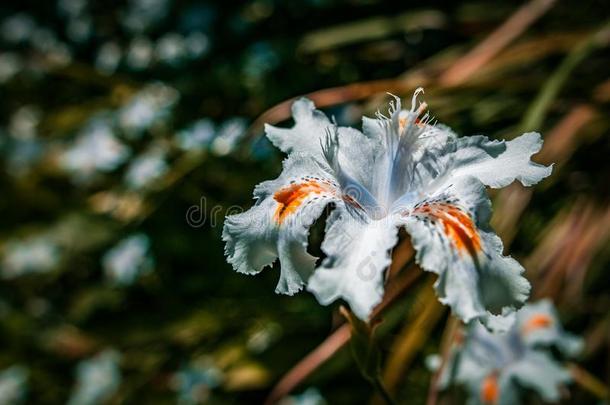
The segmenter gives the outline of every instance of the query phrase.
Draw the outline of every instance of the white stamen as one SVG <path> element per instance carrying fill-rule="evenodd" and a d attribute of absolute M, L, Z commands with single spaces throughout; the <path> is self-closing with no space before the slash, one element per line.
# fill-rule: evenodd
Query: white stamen
<path fill-rule="evenodd" d="M 424 92 L 424 91 L 423 87 L 418 87 L 415 91 L 413 95 L 412 100 L 411 111 L 415 111 L 415 107 L 417 102 L 417 98 L 419 94 L 423 94 Z M 426 102 L 422 103 L 425 104 L 425 103 Z M 420 107 L 421 109 L 421 104 Z"/>

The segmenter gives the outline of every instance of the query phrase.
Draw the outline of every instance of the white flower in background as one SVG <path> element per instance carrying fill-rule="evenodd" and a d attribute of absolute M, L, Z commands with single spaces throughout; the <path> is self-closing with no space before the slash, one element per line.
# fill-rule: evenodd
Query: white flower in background
<path fill-rule="evenodd" d="M 170 116 L 170 112 L 178 97 L 178 92 L 174 89 L 160 83 L 155 83 L 146 86 L 130 100 L 128 104 L 119 111 L 119 125 L 127 135 L 133 138 L 141 136 L 143 132 L 147 130 L 157 123 L 162 121 Z"/>
<path fill-rule="evenodd" d="M 53 67 L 61 67 L 71 62 L 72 56 L 70 48 L 58 39 L 54 32 L 46 28 L 38 26 L 32 18 L 28 15 L 21 13 L 7 18 L 0 23 L 0 38 L 6 42 L 13 44 L 18 44 L 22 45 L 27 44 L 44 55 L 44 65 L 38 65 L 38 68 L 46 69 L 50 65 Z"/>
<path fill-rule="evenodd" d="M 54 67 L 61 67 L 69 64 L 72 60 L 72 54 L 70 48 L 64 43 L 60 41 L 54 32 L 47 28 L 40 27 L 40 28 L 35 29 L 30 40 L 30 45 L 36 50 L 45 55 L 45 59 Z"/>
<path fill-rule="evenodd" d="M 212 141 L 215 135 L 215 130 L 214 123 L 209 119 L 202 119 L 197 121 L 189 127 L 177 133 L 176 137 L 179 147 L 184 150 L 199 150 L 207 148 Z"/>
<path fill-rule="evenodd" d="M 88 0 L 58 0 L 57 5 L 57 9 L 60 15 L 63 15 L 69 17 L 76 17 L 83 14 L 86 9 L 88 4 Z"/>
<path fill-rule="evenodd" d="M 9 137 L 2 139 L 5 140 L 7 168 L 10 173 L 15 176 L 20 176 L 28 173 L 31 168 L 39 159 L 43 155 L 44 144 L 37 135 L 37 129 L 41 119 L 42 113 L 36 106 L 26 105 L 17 109 L 11 116 L 8 127 L 8 133 Z"/>
<path fill-rule="evenodd" d="M 319 390 L 315 388 L 309 388 L 300 394 L 289 396 L 283 399 L 279 403 L 279 405 L 323 405 L 327 404 L 326 400 L 322 396 Z"/>
<path fill-rule="evenodd" d="M 557 402 L 560 398 L 560 388 L 571 381 L 571 375 L 565 366 L 555 360 L 551 351 L 553 347 L 566 356 L 575 356 L 582 350 L 583 341 L 564 331 L 552 303 L 548 300 L 543 300 L 533 304 L 526 305 L 516 314 L 516 321 L 508 332 L 503 334 L 493 334 L 478 324 L 471 324 L 465 335 L 460 337 L 454 344 L 451 355 L 443 369 L 439 383 L 442 388 L 454 383 L 463 385 L 467 388 L 470 398 L 469 404 L 494 405 L 512 405 L 522 403 L 524 398 L 519 394 L 529 390 L 536 392 L 546 402 Z"/>
<path fill-rule="evenodd" d="M 0 84 L 6 83 L 14 77 L 23 68 L 21 59 L 18 54 L 10 52 L 0 53 Z"/>
<path fill-rule="evenodd" d="M 149 255 L 150 241 L 148 237 L 144 234 L 134 234 L 121 241 L 104 255 L 102 262 L 105 273 L 108 278 L 119 285 L 131 285 L 136 280 L 138 276 L 149 271 L 152 267 L 153 261 Z"/>
<path fill-rule="evenodd" d="M 126 62 L 129 67 L 135 70 L 141 70 L 147 68 L 151 64 L 154 52 L 153 43 L 147 38 L 139 35 L 132 40 L 128 48 L 126 58 Z"/>
<path fill-rule="evenodd" d="M 68 20 L 66 28 L 66 32 L 69 39 L 74 42 L 81 43 L 89 40 L 93 32 L 94 26 L 91 17 L 86 15 L 80 15 L 82 16 L 73 17 Z"/>
<path fill-rule="evenodd" d="M 115 42 L 110 41 L 103 44 L 98 51 L 95 61 L 95 66 L 98 71 L 104 74 L 111 74 L 115 72 L 121 60 L 122 55 L 122 51 L 119 45 Z"/>
<path fill-rule="evenodd" d="M 31 139 L 37 136 L 37 128 L 42 117 L 41 111 L 35 106 L 29 105 L 25 105 L 16 110 L 14 114 L 12 114 L 9 124 L 9 133 L 16 139 Z"/>
<path fill-rule="evenodd" d="M 0 372 L 0 404 L 15 404 L 22 403 L 25 399 L 27 388 L 28 372 L 26 368 L 22 366 L 17 365 L 6 369 Z"/>
<path fill-rule="evenodd" d="M 132 160 L 125 175 L 125 181 L 130 188 L 137 189 L 141 189 L 150 185 L 155 181 L 161 178 L 169 169 L 169 167 L 165 159 L 165 153 L 163 149 L 154 147 Z"/>
<path fill-rule="evenodd" d="M 188 34 L 185 39 L 185 44 L 188 52 L 191 58 L 195 59 L 200 57 L 204 55 L 209 49 L 210 45 L 210 41 L 207 35 L 201 32 L 196 31 Z"/>
<path fill-rule="evenodd" d="M 232 152 L 239 141 L 245 134 L 246 126 L 246 120 L 242 118 L 237 117 L 226 120 L 220 127 L 217 132 L 216 136 L 211 145 L 211 149 L 216 155 L 223 156 Z"/>
<path fill-rule="evenodd" d="M 88 7 L 88 0 L 59 0 L 57 3 L 57 11 L 60 16 L 66 18 L 66 32 L 69 39 L 75 42 L 84 42 L 91 38 L 94 28 L 91 16 L 87 9 Z"/>
<path fill-rule="evenodd" d="M 301 99 L 293 104 L 294 127 L 288 129 L 266 126 L 267 136 L 273 144 L 288 154 L 282 173 L 277 179 L 261 183 L 254 189 L 255 205 L 245 213 L 227 217 L 223 233 L 227 258 L 237 272 L 254 275 L 279 258 L 281 271 L 276 293 L 294 294 L 306 286 L 324 306 L 342 297 L 360 319 L 366 319 L 384 295 L 384 271 L 392 261 L 389 252 L 397 242 L 399 228 L 406 228 L 417 252 L 416 261 L 426 270 L 439 274 L 435 287 L 441 302 L 447 305 L 465 322 L 478 318 L 490 328 L 507 327 L 503 318 L 523 304 L 531 288 L 522 274 L 524 269 L 516 260 L 502 255 L 502 243 L 489 227 L 491 207 L 484 186 L 504 187 L 516 180 L 529 187 L 550 174 L 552 169 L 530 161 L 530 156 L 540 150 L 542 143 L 539 133 L 527 133 L 509 142 L 490 140 L 484 136 L 458 137 L 443 125 L 430 125 L 428 114 L 421 117 L 426 105 L 416 103 L 419 89 L 413 97 L 411 110 L 401 110 L 400 99 L 393 104 L 388 117 L 378 114 L 376 119 L 363 118 L 363 132 L 334 124 L 307 99 Z M 327 256 L 319 268 L 315 268 L 316 258 L 307 253 L 308 229 L 331 202 L 335 207 L 328 219 L 322 249 Z"/>
<path fill-rule="evenodd" d="M 108 172 L 114 170 L 127 159 L 130 154 L 129 148 L 122 143 L 115 137 L 113 129 L 107 121 L 102 119 L 94 119 L 82 130 L 73 146 L 64 152 L 60 159 L 60 163 L 63 168 L 71 173 L 76 181 L 88 181 L 98 172 Z"/>
<path fill-rule="evenodd" d="M 187 56 L 187 50 L 184 36 L 177 33 L 171 32 L 162 36 L 157 42 L 155 51 L 157 59 L 163 62 L 170 64 L 178 63 Z"/>
<path fill-rule="evenodd" d="M 5 19 L 0 26 L 0 35 L 4 41 L 15 44 L 24 42 L 29 40 L 36 28 L 36 24 L 31 17 L 23 13 L 19 13 Z"/>
<path fill-rule="evenodd" d="M 129 0 L 127 9 L 124 14 L 121 22 L 123 26 L 133 33 L 141 33 L 147 31 L 165 18 L 169 13 L 170 0 Z"/>
<path fill-rule="evenodd" d="M 7 143 L 5 156 L 7 169 L 7 172 L 14 176 L 20 177 L 18 176 L 26 175 L 39 160 L 43 154 L 45 144 L 38 139 L 40 138 L 32 138 L 30 139 L 12 139 Z"/>
<path fill-rule="evenodd" d="M 118 363 L 120 356 L 116 351 L 109 349 L 98 354 L 94 357 L 83 361 L 77 365 L 76 374 L 76 383 L 71 396 L 67 405 L 94 405 L 106 403 L 117 391 L 120 385 L 121 379 L 120 369 Z"/>
<path fill-rule="evenodd" d="M 177 403 L 181 405 L 191 405 L 205 403 L 209 397 L 211 390 L 219 386 L 223 378 L 221 371 L 212 365 L 192 363 L 174 374 L 172 380 L 172 385 L 174 389 L 178 394 L 178 398 Z"/>
<path fill-rule="evenodd" d="M 1 272 L 3 278 L 13 278 L 32 273 L 44 273 L 53 270 L 58 264 L 60 260 L 60 254 L 59 247 L 48 237 L 43 235 L 31 237 L 23 240 L 12 240 L 6 243 L 3 249 L 2 266 Z"/>

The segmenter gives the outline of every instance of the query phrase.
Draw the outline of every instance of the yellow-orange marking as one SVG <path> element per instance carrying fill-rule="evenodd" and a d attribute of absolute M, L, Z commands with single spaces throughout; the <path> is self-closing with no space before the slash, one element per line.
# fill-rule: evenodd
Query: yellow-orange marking
<path fill-rule="evenodd" d="M 496 373 L 492 373 L 485 378 L 482 383 L 480 393 L 482 402 L 487 405 L 492 405 L 496 404 L 499 398 L 500 390 L 499 391 L 498 377 Z"/>
<path fill-rule="evenodd" d="M 439 221 L 443 226 L 443 230 L 445 234 L 452 242 L 455 248 L 460 252 L 466 251 L 474 257 L 482 250 L 481 240 L 473 221 L 469 215 L 459 208 L 445 203 L 434 203 L 430 204 L 425 204 L 417 208 L 414 212 L 426 215 Z"/>
<path fill-rule="evenodd" d="M 550 316 L 546 314 L 536 314 L 531 317 L 522 327 L 522 333 L 527 334 L 533 331 L 538 329 L 547 328 L 551 326 L 553 322 Z"/>
<path fill-rule="evenodd" d="M 399 129 L 401 133 L 403 132 L 407 124 L 408 120 L 407 116 L 402 118 L 399 118 Z M 421 128 L 424 126 L 423 122 L 418 118 L 416 118 L 415 121 L 414 121 L 417 126 Z"/>
<path fill-rule="evenodd" d="M 312 194 L 321 194 L 328 191 L 328 188 L 321 184 L 313 180 L 309 180 L 304 182 L 292 184 L 279 190 L 274 194 L 274 198 L 278 203 L 274 218 L 278 224 L 281 224 L 285 218 L 295 212 L 300 207 L 304 200 Z"/>

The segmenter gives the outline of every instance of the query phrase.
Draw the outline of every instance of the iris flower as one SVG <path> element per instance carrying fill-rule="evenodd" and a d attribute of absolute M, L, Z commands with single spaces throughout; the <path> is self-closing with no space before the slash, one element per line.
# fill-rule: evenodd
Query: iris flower
<path fill-rule="evenodd" d="M 376 118 L 363 118 L 363 131 L 337 125 L 314 107 L 310 100 L 303 98 L 293 104 L 294 127 L 286 129 L 266 125 L 266 135 L 273 144 L 288 155 L 283 164 L 283 170 L 278 179 L 262 182 L 254 190 L 255 205 L 246 212 L 226 217 L 223 234 L 227 259 L 239 273 L 256 274 L 279 258 L 281 270 L 276 292 L 291 295 L 306 287 L 324 306 L 338 299 L 344 299 L 360 319 L 366 320 L 384 295 L 384 272 L 391 262 L 390 252 L 398 240 L 399 228 L 406 229 L 417 252 L 416 259 L 421 267 L 438 275 L 435 288 L 441 302 L 449 306 L 465 323 L 477 318 L 491 328 L 502 327 L 504 317 L 522 305 L 528 296 L 530 287 L 518 262 L 502 253 L 502 242 L 489 227 L 491 207 L 484 187 L 503 188 L 516 180 L 528 187 L 551 174 L 551 168 L 531 162 L 530 157 L 541 149 L 542 141 L 538 133 L 527 133 L 511 141 L 490 140 L 484 136 L 457 137 L 447 126 L 433 124 L 424 104 L 416 99 L 423 89 L 418 89 L 413 96 L 410 110 L 402 110 L 400 98 L 392 102 L 387 116 L 378 113 Z M 326 257 L 316 269 L 317 258 L 307 252 L 309 229 L 329 204 L 334 207 L 327 220 L 324 240 L 320 246 Z"/>
<path fill-rule="evenodd" d="M 108 403 L 110 398 L 118 391 L 121 381 L 120 358 L 120 354 L 112 349 L 107 349 L 93 357 L 79 362 L 76 369 L 76 383 L 73 389 L 72 394 L 67 403 L 69 405 L 94 405 L 104 403 Z"/>
<path fill-rule="evenodd" d="M 520 389 L 526 388 L 535 392 L 548 402 L 557 402 L 560 398 L 560 388 L 572 380 L 568 369 L 552 357 L 550 349 L 554 347 L 562 354 L 569 357 L 574 356 L 582 350 L 582 340 L 564 331 L 560 323 L 552 303 L 548 300 L 542 300 L 537 303 L 524 306 L 516 315 L 516 321 L 507 333 L 492 334 L 479 324 L 470 325 L 466 335 L 457 339 L 448 363 L 444 368 L 440 382 L 441 387 L 445 387 L 451 383 L 465 384 L 470 394 L 469 404 L 500 405 L 509 405 L 521 403 Z"/>

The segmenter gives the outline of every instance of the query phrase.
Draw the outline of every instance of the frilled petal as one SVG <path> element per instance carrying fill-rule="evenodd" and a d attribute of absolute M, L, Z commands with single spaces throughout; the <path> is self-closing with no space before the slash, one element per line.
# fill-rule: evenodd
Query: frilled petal
<path fill-rule="evenodd" d="M 498 188 L 504 187 L 517 180 L 526 186 L 530 186 L 549 176 L 552 171 L 552 166 L 545 166 L 531 161 L 530 157 L 540 151 L 543 142 L 539 133 L 531 132 L 522 135 L 510 141 L 489 140 L 486 136 L 479 135 L 459 138 L 448 142 L 444 140 L 435 146 L 429 145 L 430 152 L 420 162 L 436 167 L 435 171 L 439 172 L 439 177 L 431 184 L 436 185 L 443 185 L 463 176 L 473 176 L 487 186 Z M 431 174 L 436 177 L 436 173 Z"/>
<path fill-rule="evenodd" d="M 301 98 L 292 104 L 292 112 L 295 125 L 291 128 L 282 128 L 266 125 L 265 128 L 267 136 L 276 147 L 289 154 L 294 153 L 307 154 L 328 164 L 344 195 L 348 195 L 362 207 L 371 210 L 376 209 L 378 204 L 371 192 L 375 190 L 375 184 L 371 175 L 371 170 L 377 166 L 386 152 L 379 140 L 365 135 L 357 129 L 337 126 L 322 111 L 316 110 L 313 102 L 305 98 Z"/>
<path fill-rule="evenodd" d="M 571 381 L 571 376 L 568 370 L 552 358 L 549 354 L 539 351 L 528 351 L 521 360 L 512 364 L 503 371 L 507 379 L 511 379 L 523 387 L 531 389 L 538 393 L 545 401 L 552 402 L 557 402 L 560 398 L 560 388 Z"/>
<path fill-rule="evenodd" d="M 410 210 L 403 212 L 404 223 L 417 252 L 416 259 L 425 270 L 437 273 L 439 277 L 435 285 L 436 290 L 442 303 L 450 305 L 453 310 L 465 323 L 477 318 L 491 329 L 506 329 L 507 325 L 504 318 L 520 307 L 527 298 L 530 288 L 529 284 L 522 274 L 524 270 L 517 261 L 502 254 L 503 248 L 501 241 L 491 230 L 488 224 L 491 212 L 490 203 L 482 183 L 473 177 L 463 177 L 417 204 Z"/>
<path fill-rule="evenodd" d="M 239 273 L 256 274 L 279 258 L 281 267 L 280 279 L 276 289 L 277 293 L 293 294 L 299 291 L 314 269 L 316 259 L 306 251 L 309 228 L 321 214 L 325 206 L 332 201 L 340 201 L 336 182 L 323 166 L 308 156 L 294 153 L 285 160 L 282 174 L 275 180 L 263 182 L 255 188 L 254 195 L 257 201 L 253 207 L 243 213 L 227 216 L 222 237 L 226 243 L 225 252 L 228 261 Z"/>
<path fill-rule="evenodd" d="M 322 244 L 322 250 L 328 255 L 321 266 L 317 269 L 309 280 L 307 289 L 313 293 L 321 304 L 326 305 L 342 297 L 349 304 L 352 311 L 361 319 L 367 320 L 372 310 L 382 299 L 384 290 L 383 285 L 384 271 L 389 265 L 391 261 L 389 252 L 397 242 L 398 232 L 396 225 L 387 219 L 381 220 L 369 220 L 352 215 L 347 209 L 339 207 L 331 215 L 327 223 L 326 236 Z"/>
<path fill-rule="evenodd" d="M 517 318 L 517 326 L 522 339 L 528 346 L 549 346 L 554 345 L 567 356 L 576 356 L 583 348 L 583 340 L 565 331 L 561 325 L 558 315 L 551 301 L 547 299 L 545 299 L 532 304 L 529 304 L 521 309 L 518 313 Z"/>
<path fill-rule="evenodd" d="M 321 154 L 321 142 L 331 129 L 335 126 L 323 112 L 315 109 L 314 103 L 310 100 L 305 98 L 301 98 L 293 103 L 292 108 L 292 113 L 295 124 L 292 128 L 280 128 L 265 124 L 265 131 L 268 138 L 273 144 L 285 153 L 305 153 L 316 155 Z"/>

